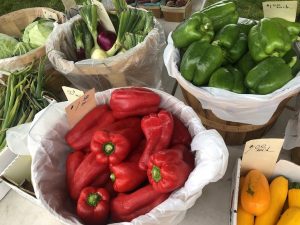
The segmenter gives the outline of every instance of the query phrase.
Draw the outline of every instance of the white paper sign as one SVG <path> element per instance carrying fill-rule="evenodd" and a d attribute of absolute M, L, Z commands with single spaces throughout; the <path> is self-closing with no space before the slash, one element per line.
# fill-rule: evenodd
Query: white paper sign
<path fill-rule="evenodd" d="M 298 1 L 269 1 L 267 2 L 263 2 L 263 7 L 264 17 L 268 18 L 272 18 L 277 17 L 285 19 L 289 21 L 295 22 L 296 18 L 297 9 Z"/>

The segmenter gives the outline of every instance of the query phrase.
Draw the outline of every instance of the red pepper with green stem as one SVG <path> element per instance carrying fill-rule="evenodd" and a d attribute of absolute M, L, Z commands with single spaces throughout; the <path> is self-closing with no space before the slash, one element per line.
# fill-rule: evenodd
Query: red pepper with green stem
<path fill-rule="evenodd" d="M 122 162 L 122 163 L 115 165 L 110 165 L 111 175 L 110 177 L 113 182 L 113 186 L 115 191 L 118 192 L 128 192 L 132 191 L 138 187 L 145 181 L 147 180 L 147 175 L 146 171 L 140 169 L 137 162 Z"/>
<path fill-rule="evenodd" d="M 112 114 L 112 112 L 109 108 L 108 105 L 101 105 L 96 107 L 89 112 L 66 134 L 65 139 L 68 144 L 75 150 L 82 150 L 87 147 L 89 146 L 93 133 L 97 130 L 99 130 L 111 124 L 115 121 L 115 119 Z"/>
<path fill-rule="evenodd" d="M 130 151 L 136 147 L 143 136 L 140 126 L 136 127 L 126 128 L 122 130 L 110 132 L 111 131 L 96 131 L 92 139 L 91 145 L 91 149 L 96 155 L 98 162 L 102 164 L 117 164 L 124 160 L 130 152 Z"/>
<path fill-rule="evenodd" d="M 99 163 L 96 159 L 96 153 L 92 152 L 89 152 L 84 159 L 80 164 L 76 170 L 74 174 L 73 180 L 71 181 L 70 190 L 70 195 L 73 200 L 77 200 L 82 189 L 92 184 L 95 179 L 108 169 L 108 164 L 99 164 Z"/>
<path fill-rule="evenodd" d="M 158 114 L 152 114 L 143 117 L 141 124 L 142 129 L 147 141 L 146 146 L 142 155 L 139 162 L 139 167 L 144 170 L 147 170 L 147 166 L 150 156 L 154 153 L 162 149 L 168 148 L 170 143 L 173 132 L 174 123 L 173 121 L 172 114 L 165 110 L 161 110 Z"/>
<path fill-rule="evenodd" d="M 154 92 L 148 89 L 144 88 L 132 87 L 134 88 L 121 88 L 113 91 L 111 95 L 110 104 L 113 114 L 117 118 L 124 118 L 134 116 L 142 116 L 157 112 L 159 107 L 160 101 L 160 96 Z"/>
<path fill-rule="evenodd" d="M 81 191 L 77 204 L 77 215 L 86 223 L 90 225 L 95 225 L 106 224 L 106 223 L 108 219 L 110 208 L 110 197 L 108 192 L 106 189 L 102 188 L 86 187 Z"/>
<path fill-rule="evenodd" d="M 147 185 L 129 194 L 125 194 L 121 193 L 116 196 L 111 202 L 111 216 L 113 221 L 117 222 L 124 221 L 128 222 L 137 217 L 145 214 L 152 210 L 155 207 L 160 204 L 164 201 L 169 197 L 169 193 L 160 193 L 154 190 L 151 185 Z"/>
<path fill-rule="evenodd" d="M 148 169 L 147 171 L 148 179 L 154 190 L 161 193 L 167 193 L 171 192 L 180 187 L 183 186 L 189 175 L 191 171 L 191 167 L 183 160 L 183 152 L 176 150 L 164 150 L 152 154 L 148 163 Z"/>

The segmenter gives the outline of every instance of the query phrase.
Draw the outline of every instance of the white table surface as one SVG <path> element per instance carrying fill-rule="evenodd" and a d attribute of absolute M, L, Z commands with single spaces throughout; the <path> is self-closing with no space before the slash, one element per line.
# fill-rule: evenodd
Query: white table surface
<path fill-rule="evenodd" d="M 187 213 L 184 219 L 179 225 L 213 225 L 228 224 L 230 209 L 229 211 L 230 199 L 231 176 L 236 159 L 242 155 L 243 146 L 228 146 L 229 154 L 229 161 L 227 170 L 225 175 L 222 179 L 215 183 L 211 183 L 204 188 L 201 197 L 197 200 L 195 205 L 187 211 Z M 62 224 L 46 210 L 32 203 L 15 192 L 11 190 L 0 202 L 0 224 L 3 225 L 59 225 Z M 274 126 L 264 137 L 280 138 L 284 137 L 285 128 L 288 120 L 293 116 L 293 112 L 285 109 L 284 111 Z M 160 20 L 164 27 L 167 34 L 177 26 L 177 23 L 171 23 Z M 201 9 L 202 1 L 194 0 L 193 10 Z M 179 88 L 178 87 L 175 96 L 183 101 L 183 97 Z M 285 158 L 289 158 L 289 152 L 283 152 Z M 165 73 L 164 76 L 168 76 Z M 293 104 L 293 99 L 291 104 Z"/>

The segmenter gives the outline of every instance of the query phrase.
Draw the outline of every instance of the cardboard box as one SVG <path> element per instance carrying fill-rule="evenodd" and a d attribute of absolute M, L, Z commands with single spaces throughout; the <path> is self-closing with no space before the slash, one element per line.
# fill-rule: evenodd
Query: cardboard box
<path fill-rule="evenodd" d="M 12 189 L 22 196 L 35 204 L 40 205 L 40 204 L 35 195 L 31 182 L 31 156 L 27 155 L 18 155 L 7 167 L 1 174 L 0 177 L 6 185 L 7 185 Z"/>
<path fill-rule="evenodd" d="M 0 153 L 0 174 L 4 171 L 7 166 L 16 158 L 16 155 L 12 152 L 6 147 Z M 10 189 L 10 188 L 4 181 L 0 179 L 0 200 L 7 194 Z"/>
<path fill-rule="evenodd" d="M 233 178 L 232 182 L 231 195 L 230 219 L 229 225 L 237 225 L 237 212 L 238 204 L 239 186 L 240 176 L 246 174 L 241 174 L 241 164 L 242 160 L 238 159 L 237 161 L 234 169 L 232 178 Z M 289 161 L 285 160 L 279 160 L 276 164 L 273 172 L 271 176 L 267 177 L 269 181 L 276 177 L 281 175 L 284 176 L 290 180 L 288 181 L 295 182 L 300 182 L 300 166 L 297 165 Z"/>
<path fill-rule="evenodd" d="M 166 21 L 173 22 L 180 22 L 190 17 L 190 16 L 192 12 L 192 0 L 189 0 L 185 6 L 181 7 L 169 7 L 165 5 L 162 4 L 161 6 L 161 10 L 163 14 L 163 16 Z"/>

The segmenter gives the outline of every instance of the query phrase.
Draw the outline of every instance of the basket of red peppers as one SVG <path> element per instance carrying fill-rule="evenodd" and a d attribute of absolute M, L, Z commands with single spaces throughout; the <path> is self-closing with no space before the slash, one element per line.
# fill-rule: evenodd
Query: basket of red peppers
<path fill-rule="evenodd" d="M 144 88 L 131 87 L 110 90 L 96 94 L 97 106 L 88 113 L 73 127 L 69 129 L 65 116 L 61 111 L 68 103 L 59 103 L 53 104 L 40 113 L 33 123 L 29 137 L 32 159 L 32 176 L 33 184 L 37 197 L 46 208 L 63 222 L 69 224 L 105 224 L 119 222 L 130 222 L 134 224 L 161 224 L 174 224 L 179 223 L 188 208 L 192 206 L 201 194 L 202 189 L 207 183 L 220 179 L 224 174 L 227 166 L 228 152 L 223 140 L 217 132 L 212 130 L 205 130 L 197 116 L 191 107 L 185 105 L 174 97 L 161 91 Z"/>

